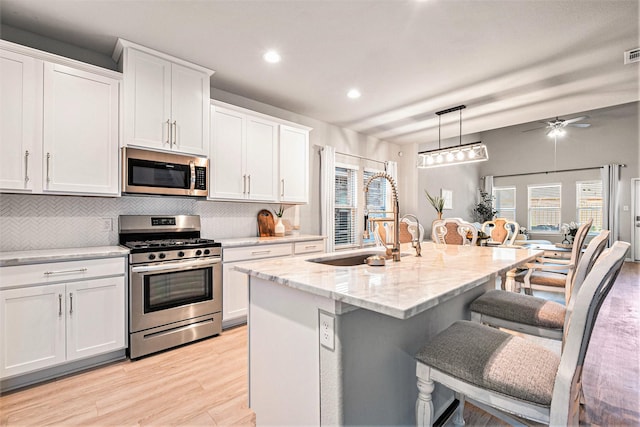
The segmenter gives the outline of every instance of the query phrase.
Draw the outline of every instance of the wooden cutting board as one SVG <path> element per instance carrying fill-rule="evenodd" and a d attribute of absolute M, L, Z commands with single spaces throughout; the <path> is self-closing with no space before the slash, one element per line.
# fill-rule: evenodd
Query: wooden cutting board
<path fill-rule="evenodd" d="M 269 237 L 275 235 L 275 225 L 273 215 L 271 211 L 263 209 L 259 212 L 257 217 L 258 225 L 259 237 Z"/>

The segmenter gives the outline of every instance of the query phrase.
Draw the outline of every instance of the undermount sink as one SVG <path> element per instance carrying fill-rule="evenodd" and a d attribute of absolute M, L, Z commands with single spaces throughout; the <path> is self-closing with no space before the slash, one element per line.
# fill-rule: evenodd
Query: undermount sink
<path fill-rule="evenodd" d="M 333 256 L 317 258 L 306 260 L 312 262 L 335 266 L 357 266 L 361 265 L 366 264 L 366 259 L 371 256 L 376 255 L 384 255 L 384 252 L 376 251 L 372 251 L 370 252 L 366 252 L 354 254 L 350 254 L 342 256 Z M 401 257 L 409 254 L 402 253 Z M 389 258 L 388 261 L 392 261 Z"/>

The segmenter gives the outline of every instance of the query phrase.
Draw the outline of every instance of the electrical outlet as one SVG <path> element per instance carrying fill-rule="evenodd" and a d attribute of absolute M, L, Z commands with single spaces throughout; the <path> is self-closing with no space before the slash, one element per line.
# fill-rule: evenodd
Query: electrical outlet
<path fill-rule="evenodd" d="M 109 232 L 112 231 L 112 222 L 111 218 L 101 218 L 101 231 L 105 232 Z"/>
<path fill-rule="evenodd" d="M 334 317 L 326 313 L 319 312 L 319 336 L 320 344 L 325 347 L 331 350 L 334 350 Z"/>

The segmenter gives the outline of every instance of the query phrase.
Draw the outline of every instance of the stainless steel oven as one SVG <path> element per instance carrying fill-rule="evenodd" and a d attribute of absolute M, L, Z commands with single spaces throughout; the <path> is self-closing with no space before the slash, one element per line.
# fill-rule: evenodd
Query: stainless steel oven
<path fill-rule="evenodd" d="M 133 359 L 155 352 L 221 333 L 222 289 L 221 247 L 219 243 L 199 237 L 199 216 L 120 216 L 120 242 L 130 248 L 129 287 L 129 324 L 130 330 L 129 355 Z"/>

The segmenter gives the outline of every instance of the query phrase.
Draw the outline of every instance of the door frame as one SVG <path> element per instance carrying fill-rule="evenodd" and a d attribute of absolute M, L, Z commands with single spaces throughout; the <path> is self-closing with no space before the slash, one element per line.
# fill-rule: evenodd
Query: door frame
<path fill-rule="evenodd" d="M 636 217 L 640 215 L 640 178 L 631 178 L 631 201 L 632 205 L 631 214 L 631 261 L 640 261 L 640 246 L 638 236 L 640 229 L 636 225 Z"/>

